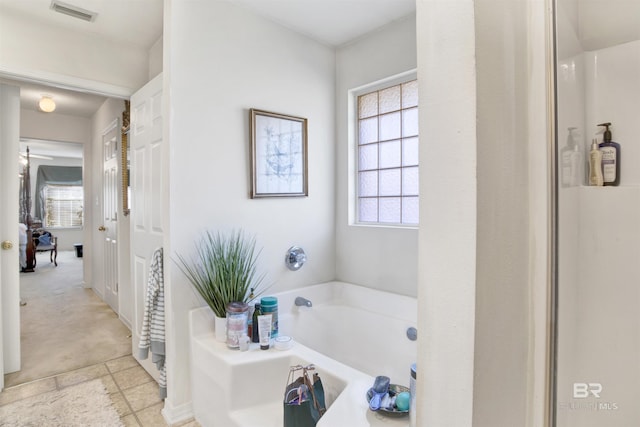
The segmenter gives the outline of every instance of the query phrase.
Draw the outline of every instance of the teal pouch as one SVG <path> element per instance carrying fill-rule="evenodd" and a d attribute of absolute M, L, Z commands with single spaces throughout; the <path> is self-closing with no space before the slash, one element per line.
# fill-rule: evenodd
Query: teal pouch
<path fill-rule="evenodd" d="M 315 427 L 318 421 L 326 411 L 325 396 L 323 385 L 318 373 L 313 373 L 313 381 L 309 377 L 308 371 L 315 369 L 312 365 L 304 367 L 298 365 L 290 368 L 288 384 L 285 390 L 284 403 L 284 427 Z M 295 376 L 295 372 L 302 369 L 304 373 L 294 381 L 290 382 Z"/>

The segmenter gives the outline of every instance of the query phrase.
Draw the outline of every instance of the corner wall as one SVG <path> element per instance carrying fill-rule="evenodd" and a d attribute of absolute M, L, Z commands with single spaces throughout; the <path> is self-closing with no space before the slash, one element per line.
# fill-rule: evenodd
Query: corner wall
<path fill-rule="evenodd" d="M 477 238 L 476 319 L 474 369 L 474 401 L 473 426 L 526 426 L 528 421 L 529 371 L 532 308 L 530 263 L 533 258 L 530 252 L 532 221 L 537 207 L 528 204 L 534 183 L 530 183 L 530 169 L 533 163 L 528 143 L 531 133 L 537 131 L 535 123 L 530 120 L 531 109 L 536 97 L 529 92 L 536 68 L 532 59 L 538 54 L 530 40 L 532 28 L 527 3 L 504 2 L 497 6 L 493 0 L 475 0 L 478 123 L 477 208 L 478 233 Z M 546 140 L 542 139 L 535 144 L 544 149 Z M 544 96 L 544 82 L 539 96 Z M 546 129 L 543 123 L 538 131 Z"/>
<path fill-rule="evenodd" d="M 226 231 L 239 228 L 256 237 L 257 247 L 262 249 L 258 267 L 267 273 L 271 293 L 335 279 L 334 193 L 335 189 L 335 114 L 334 109 L 335 55 L 333 50 L 230 3 L 199 0 L 187 2 L 174 1 L 168 6 L 169 34 L 165 33 L 165 58 L 171 58 L 164 76 L 171 107 L 170 116 L 164 119 L 170 124 L 170 236 L 171 247 L 167 259 L 175 259 L 177 253 L 189 256 L 205 230 Z M 308 118 L 309 197 L 250 199 L 249 108 L 256 108 Z M 176 409 L 190 402 L 189 374 L 188 337 L 187 313 L 191 308 L 202 305 L 186 279 L 171 261 L 165 264 L 165 277 L 170 277 L 172 317 L 175 321 L 168 332 L 178 355 L 169 366 L 169 405 Z M 297 272 L 288 271 L 284 263 L 285 252 L 292 244 L 304 247 L 309 261 Z"/>
<path fill-rule="evenodd" d="M 354 225 L 349 223 L 349 212 L 353 194 L 349 181 L 355 178 L 354 148 L 349 138 L 349 120 L 353 119 L 349 111 L 349 90 L 416 69 L 416 15 L 411 15 L 364 36 L 337 49 L 336 56 L 336 180 L 335 214 L 336 228 L 336 279 L 386 291 L 415 297 L 417 293 L 417 243 L 418 228 L 388 227 Z M 430 129 L 420 128 L 421 133 Z"/>
<path fill-rule="evenodd" d="M 479 0 L 463 2 L 434 2 L 418 0 L 418 67 L 421 102 L 421 129 L 429 123 L 447 124 L 431 130 L 427 140 L 421 131 L 421 179 L 421 225 L 419 235 L 418 327 L 421 335 L 418 350 L 418 425 L 492 426 L 544 426 L 546 338 L 548 202 L 547 109 L 546 87 L 545 6 L 543 2 L 526 3 Z"/>

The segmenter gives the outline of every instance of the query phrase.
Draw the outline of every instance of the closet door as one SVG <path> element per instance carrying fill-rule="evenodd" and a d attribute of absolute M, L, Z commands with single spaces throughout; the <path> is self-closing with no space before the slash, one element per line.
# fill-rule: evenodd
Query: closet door
<path fill-rule="evenodd" d="M 116 313 L 119 313 L 118 294 L 119 290 L 117 257 L 118 251 L 118 193 L 119 189 L 118 182 L 118 152 L 120 130 L 117 119 L 103 132 L 103 223 L 98 229 L 101 233 L 103 241 L 104 261 L 103 267 L 104 299 Z"/>
<path fill-rule="evenodd" d="M 137 357 L 144 311 L 149 269 L 155 249 L 163 246 L 164 231 L 164 199 L 168 191 L 167 173 L 163 170 L 165 166 L 163 158 L 162 76 L 160 74 L 131 97 L 131 126 L 130 130 L 131 158 L 131 264 L 134 304 L 134 316 L 132 328 L 133 348 L 133 355 Z M 138 362 L 157 380 L 159 372 L 149 358 Z M 167 260 L 165 255 L 165 265 Z"/>

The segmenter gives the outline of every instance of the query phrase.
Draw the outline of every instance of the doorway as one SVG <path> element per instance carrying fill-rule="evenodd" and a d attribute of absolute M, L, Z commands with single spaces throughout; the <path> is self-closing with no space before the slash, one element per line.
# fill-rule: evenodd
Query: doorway
<path fill-rule="evenodd" d="M 20 309 L 21 349 L 21 371 L 5 375 L 5 388 L 131 354 L 131 333 L 115 312 L 102 300 L 95 277 L 93 265 L 102 257 L 90 248 L 95 213 L 101 214 L 100 190 L 95 188 L 103 185 L 89 173 L 85 173 L 85 194 L 82 213 L 84 223 L 79 227 L 56 227 L 46 223 L 42 226 L 58 238 L 57 266 L 50 262 L 48 253 L 37 253 L 34 272 L 20 274 L 20 289 L 23 305 Z M 23 104 L 21 108 L 21 135 L 31 136 L 21 141 L 21 153 L 29 146 L 33 158 L 32 183 L 35 188 L 39 166 L 79 166 L 91 172 L 93 160 L 91 145 L 93 139 L 96 110 L 79 114 L 61 112 L 56 116 L 33 110 Z M 47 129 L 51 134 L 64 137 L 64 129 L 70 129 L 81 137 L 67 137 L 74 140 L 85 140 L 85 144 L 48 140 Z M 67 91 L 64 96 L 79 96 L 76 105 L 86 105 L 89 95 Z M 125 106 L 122 100 L 92 96 L 99 102 L 98 110 L 105 102 Z M 62 99 L 60 89 L 43 87 L 34 90 L 58 94 L 54 99 Z M 7 82 L 23 89 L 33 90 L 33 85 L 20 82 Z M 74 244 L 83 244 L 83 258 L 78 257 Z M 40 220 L 42 216 L 34 212 L 32 216 Z M 34 188 L 31 193 L 35 195 L 40 192 Z"/>

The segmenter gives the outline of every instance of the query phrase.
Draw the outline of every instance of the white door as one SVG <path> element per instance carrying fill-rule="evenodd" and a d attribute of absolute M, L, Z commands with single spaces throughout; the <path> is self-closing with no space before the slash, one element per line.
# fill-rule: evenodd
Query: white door
<path fill-rule="evenodd" d="M 132 96 L 131 101 L 130 153 L 131 157 L 131 216 L 130 220 L 131 236 L 131 271 L 134 301 L 134 321 L 132 327 L 133 354 L 137 357 L 143 318 L 149 268 L 154 250 L 163 246 L 164 218 L 163 201 L 168 189 L 167 175 L 163 157 L 162 88 L 162 75 L 159 75 Z M 154 378 L 158 379 L 158 371 L 149 358 L 139 362 Z"/>
<path fill-rule="evenodd" d="M 20 89 L 16 87 L 0 84 L 0 240 L 2 244 L 0 250 L 0 390 L 4 389 L 4 374 L 20 370 L 20 330 L 19 293 L 18 196 L 19 181 L 18 176 L 19 131 L 20 115 Z"/>
<path fill-rule="evenodd" d="M 117 233 L 118 221 L 119 161 L 119 155 L 120 129 L 117 118 L 103 133 L 102 140 L 103 144 L 103 222 L 99 229 L 102 233 L 103 239 L 104 263 L 103 261 L 104 298 L 114 311 L 118 314 L 118 265 L 117 260 L 118 252 Z"/>

